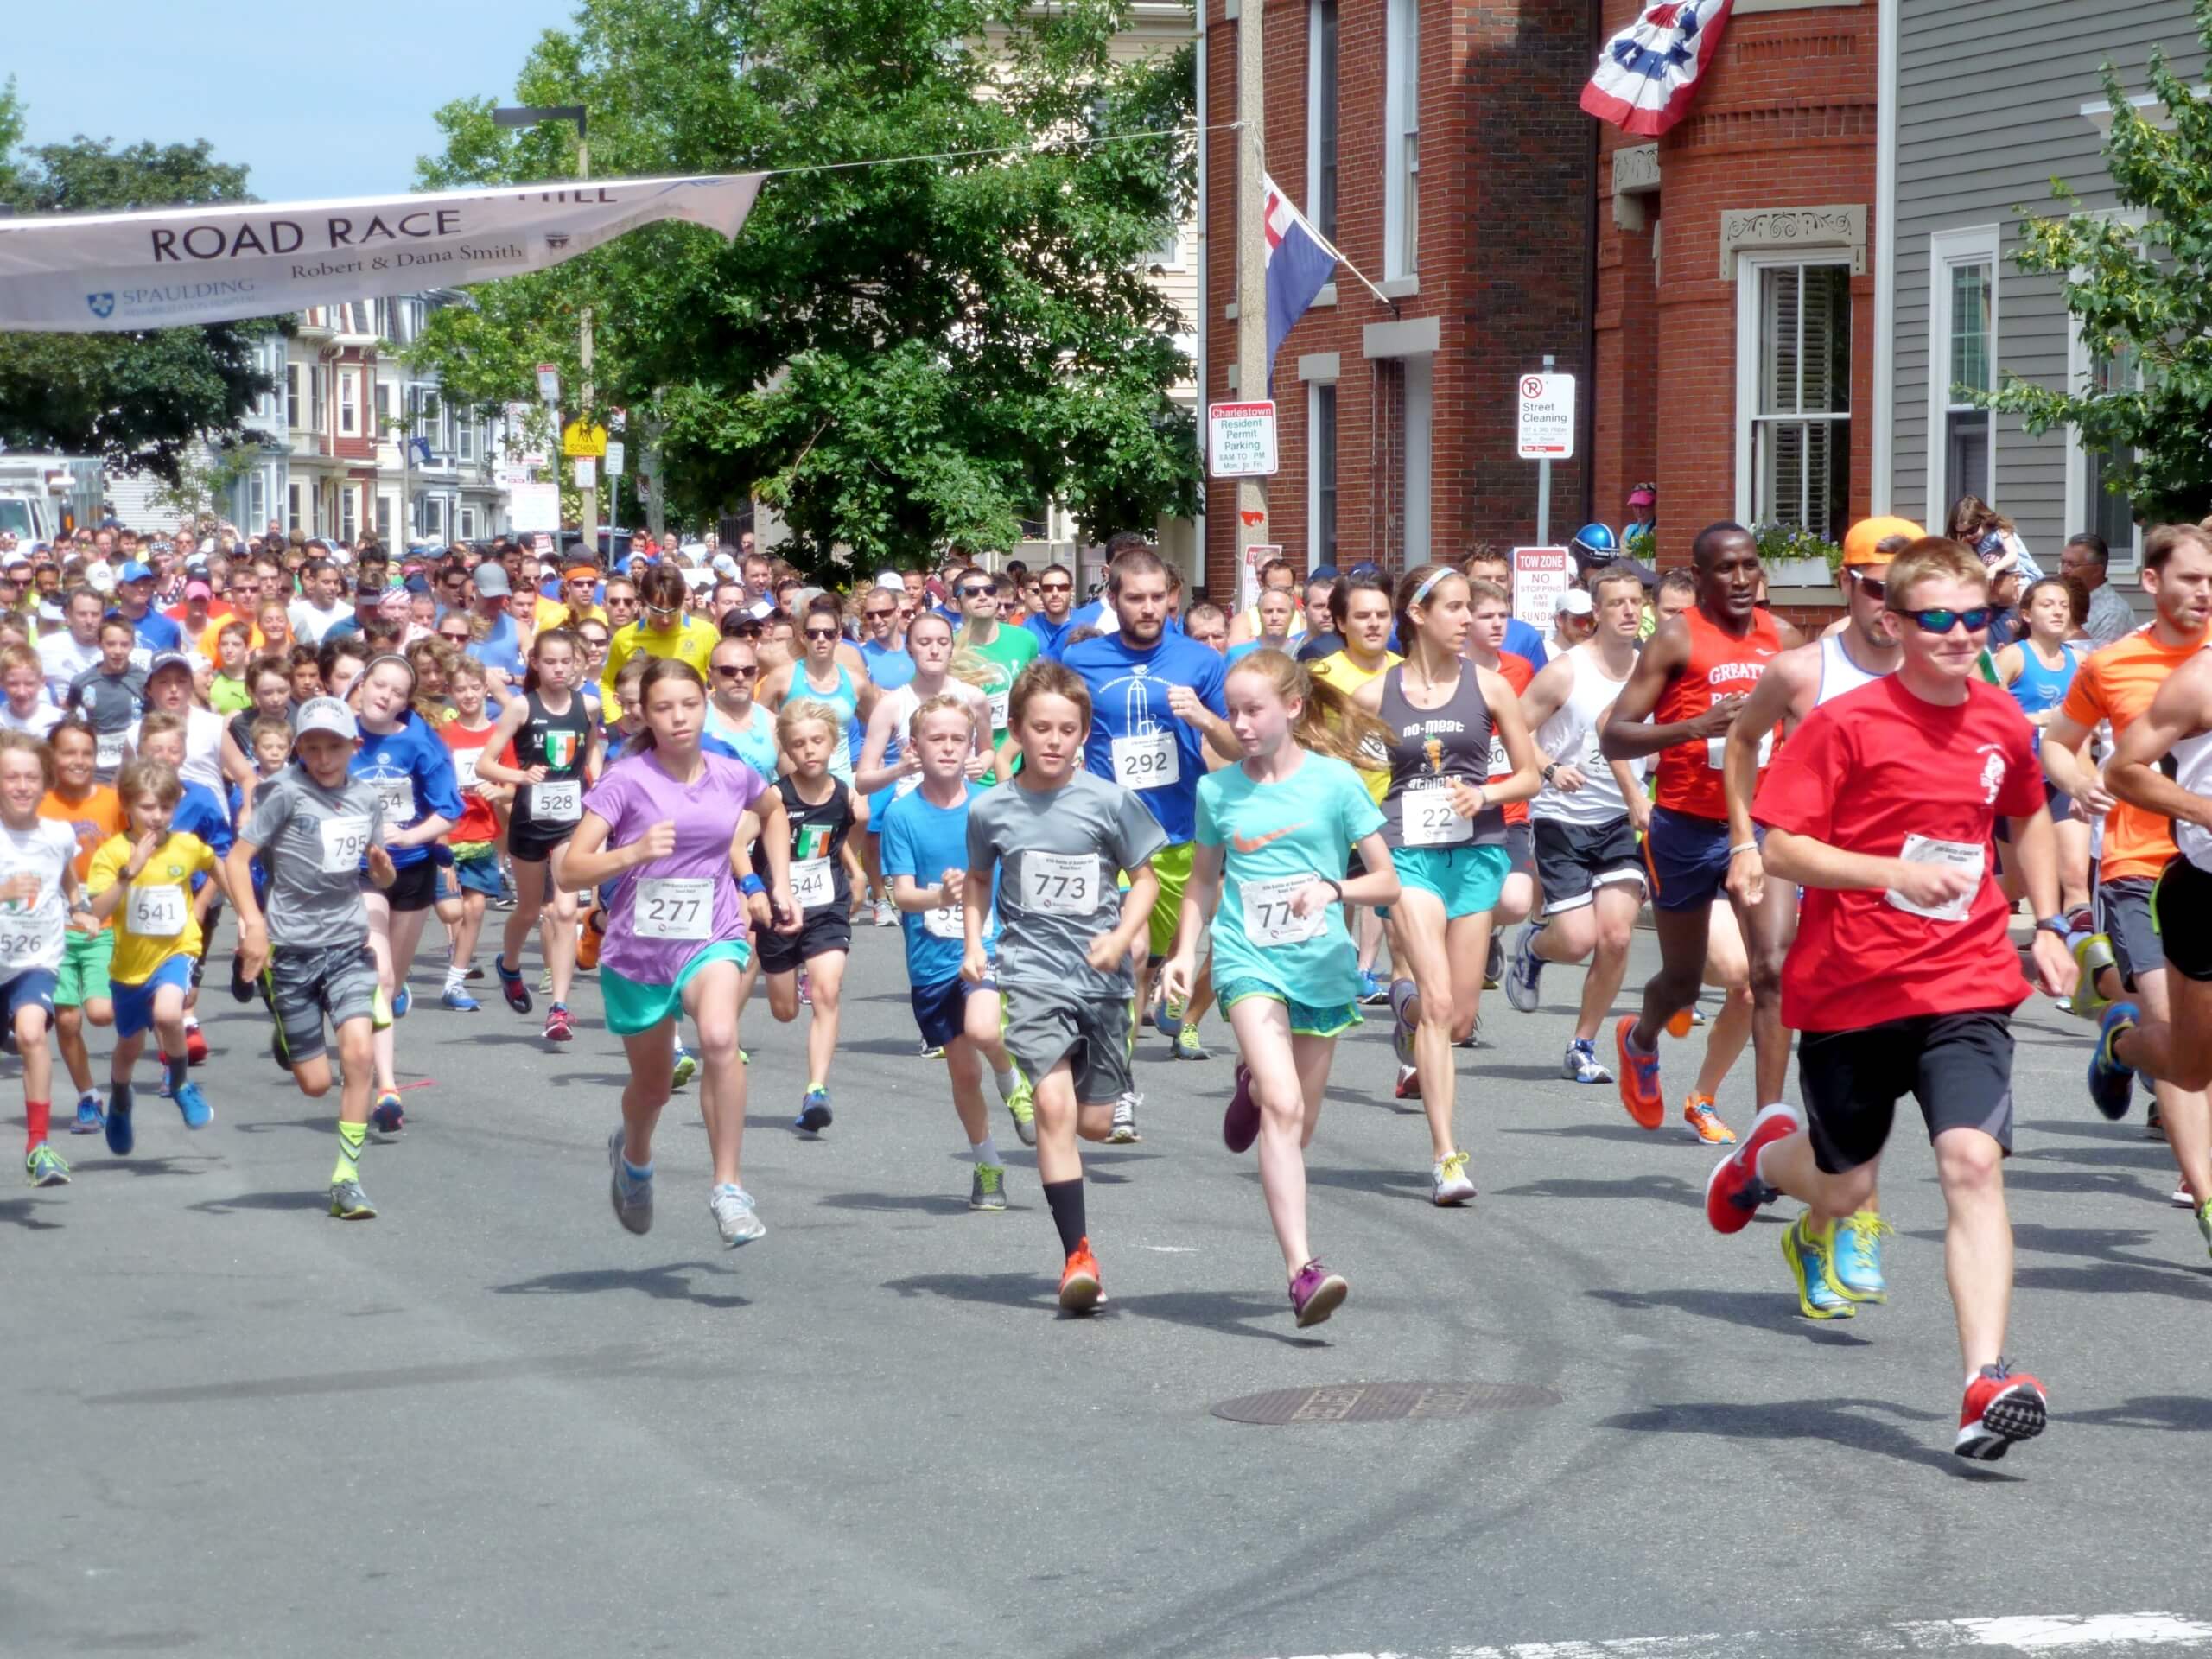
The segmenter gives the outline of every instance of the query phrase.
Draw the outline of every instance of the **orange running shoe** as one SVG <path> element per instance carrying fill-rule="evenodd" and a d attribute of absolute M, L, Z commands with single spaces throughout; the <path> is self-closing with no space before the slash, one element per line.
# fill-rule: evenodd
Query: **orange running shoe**
<path fill-rule="evenodd" d="M 1668 1020 L 1665 1028 L 1669 1035 L 1678 1039 L 1687 1038 L 1694 1027 L 1694 1010 L 1688 1007 L 1678 1011 Z"/>
<path fill-rule="evenodd" d="M 1618 1077 L 1621 1101 L 1633 1120 L 1645 1130 L 1656 1130 L 1663 1122 L 1666 1109 L 1660 1079 L 1660 1067 L 1656 1052 L 1647 1054 L 1635 1049 L 1630 1039 L 1637 1016 L 1624 1014 L 1617 1024 L 1617 1049 L 1620 1064 Z"/>
<path fill-rule="evenodd" d="M 1687 1097 L 1682 1117 L 1695 1136 L 1708 1145 L 1725 1146 L 1735 1145 L 1737 1137 L 1718 1116 L 1713 1098 L 1709 1096 L 1694 1092 Z"/>
<path fill-rule="evenodd" d="M 603 912 L 595 906 L 586 912 L 581 922 L 576 956 L 576 966 L 580 970 L 591 971 L 597 968 L 602 937 L 601 924 Z"/>
<path fill-rule="evenodd" d="M 1058 1288 L 1058 1305 L 1063 1310 L 1079 1313 L 1089 1313 L 1103 1300 L 1100 1272 L 1086 1236 L 1067 1258 Z"/>

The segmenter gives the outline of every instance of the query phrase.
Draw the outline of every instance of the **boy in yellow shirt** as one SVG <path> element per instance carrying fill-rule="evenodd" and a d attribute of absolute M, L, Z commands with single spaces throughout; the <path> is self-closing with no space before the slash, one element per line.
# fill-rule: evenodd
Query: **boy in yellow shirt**
<path fill-rule="evenodd" d="M 209 846 L 195 836 L 170 830 L 171 817 L 182 793 L 178 773 L 171 766 L 141 756 L 124 765 L 116 782 L 130 830 L 104 842 L 92 855 L 86 880 L 92 913 L 100 921 L 113 917 L 115 942 L 110 979 L 116 1036 L 105 1136 L 112 1154 L 127 1156 L 134 1146 L 131 1075 L 149 1029 L 157 1030 L 167 1060 L 168 1086 L 188 1129 L 201 1129 L 213 1122 L 213 1109 L 187 1076 L 184 1006 L 201 938 L 190 887 L 194 875 L 206 872 L 228 898 L 224 868 Z"/>

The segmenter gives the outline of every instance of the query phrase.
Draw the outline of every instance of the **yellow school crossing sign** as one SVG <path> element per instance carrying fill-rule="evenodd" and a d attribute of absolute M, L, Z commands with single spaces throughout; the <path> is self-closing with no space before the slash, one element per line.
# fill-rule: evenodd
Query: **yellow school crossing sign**
<path fill-rule="evenodd" d="M 601 458 L 605 455 L 607 443 L 607 431 L 604 426 L 577 420 L 566 424 L 563 433 L 563 454 L 569 458 Z"/>

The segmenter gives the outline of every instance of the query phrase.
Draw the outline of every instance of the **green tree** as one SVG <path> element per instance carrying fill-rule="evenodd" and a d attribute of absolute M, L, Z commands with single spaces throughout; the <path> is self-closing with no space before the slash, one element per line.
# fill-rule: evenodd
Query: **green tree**
<path fill-rule="evenodd" d="M 564 386 L 580 385 L 574 334 L 582 308 L 594 308 L 598 404 L 629 407 L 658 433 L 667 504 L 695 520 L 759 493 L 797 533 L 799 557 L 826 571 L 842 550 L 864 567 L 933 550 L 1001 548 L 1017 537 L 1017 519 L 1056 498 L 1101 532 L 1192 509 L 1198 477 L 1192 423 L 1167 393 L 1189 371 L 1173 336 L 1187 325 L 1147 282 L 1145 260 L 1193 195 L 1192 54 L 1117 66 L 1109 48 L 1130 16 L 1126 0 L 1071 0 L 1047 10 L 1014 0 L 585 0 L 573 30 L 543 35 L 517 81 L 517 102 L 587 106 L 594 175 L 635 177 L 765 168 L 802 168 L 768 181 L 739 241 L 728 247 L 690 227 L 652 226 L 556 270 L 475 289 L 475 308 L 441 310 L 417 351 L 457 398 L 487 403 L 529 398 L 536 361 L 562 362 Z M 426 186 L 537 181 L 573 175 L 573 129 L 550 124 L 512 133 L 493 126 L 488 100 L 457 103 L 439 112 L 447 145 L 420 169 Z M 902 155 L 945 157 L 878 168 L 849 163 Z"/>
<path fill-rule="evenodd" d="M 2079 210 L 2079 197 L 2064 181 L 2053 180 L 2053 195 L 2068 211 L 2048 218 L 2022 211 L 2021 245 L 2014 257 L 2021 270 L 2060 276 L 2068 309 L 2077 320 L 2092 370 L 2086 385 L 2056 390 L 2008 374 L 1997 392 L 1975 394 L 1985 407 L 2018 413 L 2031 435 L 2064 425 L 2076 428 L 2082 446 L 2122 458 L 2107 471 L 2107 488 L 2127 496 L 2144 522 L 2197 520 L 2212 510 L 2212 103 L 2172 73 L 2163 51 L 2152 50 L 2147 71 L 2149 90 L 2171 115 L 2168 128 L 2135 108 L 2113 64 L 2104 66 L 2103 79 L 2114 116 L 2103 154 L 2120 203 L 2144 221 Z M 2196 31 L 2212 51 L 2212 0 L 2192 0 Z"/>
<path fill-rule="evenodd" d="M 256 343 L 276 325 L 263 321 L 107 334 L 0 334 L 0 445 L 99 455 L 114 470 L 150 472 L 176 486 L 195 444 L 203 438 L 219 447 L 258 437 L 245 428 L 249 411 L 270 382 L 255 366 Z M 19 213 L 71 213 L 248 200 L 245 168 L 214 161 L 208 143 L 113 147 L 111 141 L 86 138 L 17 149 L 22 113 L 10 84 L 0 95 L 0 200 Z"/>

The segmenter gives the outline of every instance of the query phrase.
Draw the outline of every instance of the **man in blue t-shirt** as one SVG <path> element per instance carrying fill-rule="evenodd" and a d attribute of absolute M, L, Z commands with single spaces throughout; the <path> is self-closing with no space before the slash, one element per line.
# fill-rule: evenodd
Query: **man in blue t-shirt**
<path fill-rule="evenodd" d="M 1243 749 L 1226 721 L 1224 660 L 1214 651 L 1166 627 L 1172 583 L 1166 568 L 1156 553 L 1141 545 L 1120 556 L 1109 569 L 1106 596 L 1117 624 L 1114 631 L 1065 649 L 1061 660 L 1084 680 L 1094 710 L 1084 756 L 1085 769 L 1136 791 L 1169 839 L 1151 861 L 1161 888 L 1149 923 L 1149 960 L 1137 975 L 1140 1007 L 1147 998 L 1154 969 L 1173 949 L 1192 856 L 1198 783 L 1207 771 L 1206 745 L 1227 760 L 1241 759 Z M 1188 1007 L 1163 1007 L 1157 1022 L 1179 1058 L 1205 1058 L 1196 1027 L 1211 994 L 1210 973 L 1201 975 Z"/>
<path fill-rule="evenodd" d="M 861 598 L 861 634 L 858 647 L 870 679 L 881 690 L 893 690 L 914 678 L 915 664 L 904 647 L 898 608 L 904 595 L 904 586 L 894 574 L 886 573 Z"/>
<path fill-rule="evenodd" d="M 139 667 L 149 665 L 156 653 L 182 649 L 182 637 L 177 623 L 152 608 L 151 602 L 156 582 L 155 572 L 143 563 L 134 560 L 124 563 L 118 574 L 116 593 L 117 612 L 131 625 L 137 639 L 130 658 Z"/>
<path fill-rule="evenodd" d="M 1074 575 L 1068 567 L 1056 563 L 1046 567 L 1038 575 L 1040 608 L 1028 616 L 1023 625 L 1039 638 L 1041 656 L 1057 658 L 1065 637 L 1076 626 L 1073 605 Z"/>

